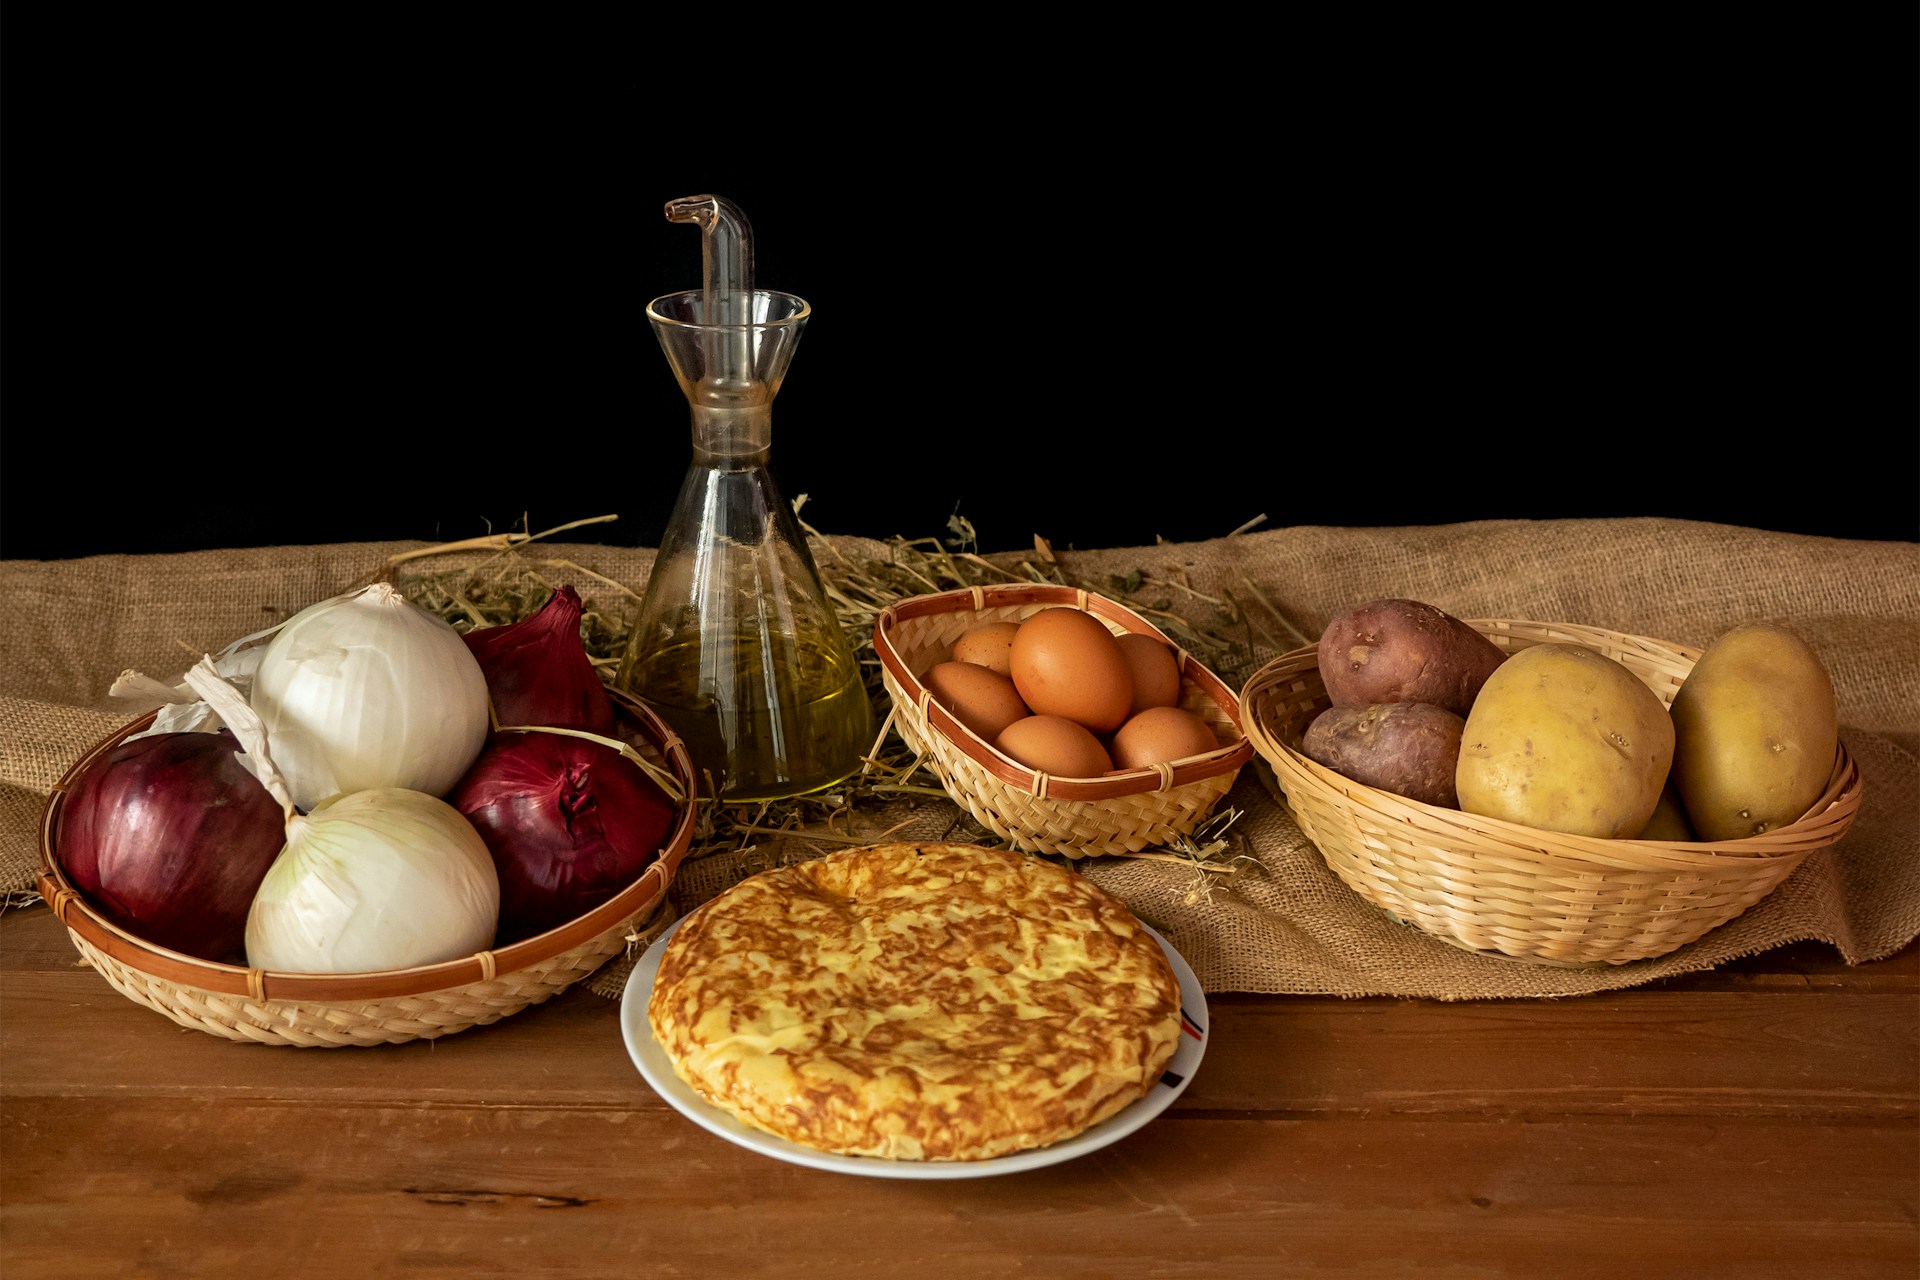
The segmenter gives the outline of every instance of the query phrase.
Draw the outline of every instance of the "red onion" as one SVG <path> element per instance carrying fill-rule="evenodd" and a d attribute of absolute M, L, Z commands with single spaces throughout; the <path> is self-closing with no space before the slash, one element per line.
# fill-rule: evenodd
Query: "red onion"
<path fill-rule="evenodd" d="M 535 725 L 581 729 L 604 735 L 613 732 L 613 706 L 605 686 L 589 659 L 580 633 L 584 604 L 571 584 L 559 587 L 538 611 L 514 623 L 465 632 L 464 637 L 484 673 L 498 723 L 503 726 Z"/>
<path fill-rule="evenodd" d="M 497 947 L 555 928 L 603 903 L 630 884 L 656 859 L 676 816 L 674 803 L 646 772 L 612 746 L 574 735 L 534 732 L 497 734 L 446 800 L 475 826 L 493 855 L 502 893 Z"/>
<path fill-rule="evenodd" d="M 121 743 L 91 765 L 68 794 L 60 812 L 55 854 L 70 881 L 104 917 L 144 940 L 200 958 L 223 962 L 243 956 L 246 920 L 256 890 L 286 840 L 285 811 L 239 760 L 237 740 L 230 731 L 158 733 Z"/>

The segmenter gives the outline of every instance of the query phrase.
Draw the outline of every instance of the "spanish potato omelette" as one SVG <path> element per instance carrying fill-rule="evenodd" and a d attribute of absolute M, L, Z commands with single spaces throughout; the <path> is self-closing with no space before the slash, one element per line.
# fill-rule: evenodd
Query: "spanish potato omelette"
<path fill-rule="evenodd" d="M 900 843 L 849 850 L 751 876 L 690 913 L 664 950 L 648 1004 L 648 1024 L 681 1078 L 706 1101 L 764 1132 L 820 1151 L 904 1160 L 980 1160 L 1052 1144 L 1083 1131 L 1145 1095 L 1172 1056 L 1180 1033 L 1179 987 L 1160 945 L 1124 904 L 1079 875 L 1036 857 L 970 845 Z"/>

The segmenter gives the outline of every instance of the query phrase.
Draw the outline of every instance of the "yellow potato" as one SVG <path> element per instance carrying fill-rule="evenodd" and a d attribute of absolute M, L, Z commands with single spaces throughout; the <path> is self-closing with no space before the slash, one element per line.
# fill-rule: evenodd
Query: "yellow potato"
<path fill-rule="evenodd" d="M 1624 839 L 1637 837 L 1653 815 L 1673 759 L 1674 724 L 1657 695 L 1622 664 L 1595 651 L 1573 644 L 1540 644 L 1514 652 L 1487 679 L 1467 716 L 1455 778 L 1460 810 L 1555 832 Z"/>
<path fill-rule="evenodd" d="M 1838 745 L 1837 707 L 1831 679 L 1813 650 L 1795 634 L 1772 624 L 1751 624 L 1730 630 L 1707 648 L 1674 698 L 1672 715 L 1676 736 L 1674 778 L 1690 821 L 1703 840 L 1738 840 L 1798 821 L 1821 795 L 1833 767 Z"/>
<path fill-rule="evenodd" d="M 1687 816 L 1671 771 L 1647 826 L 1634 838 L 1670 842 L 1696 842 L 1698 838 Z"/>

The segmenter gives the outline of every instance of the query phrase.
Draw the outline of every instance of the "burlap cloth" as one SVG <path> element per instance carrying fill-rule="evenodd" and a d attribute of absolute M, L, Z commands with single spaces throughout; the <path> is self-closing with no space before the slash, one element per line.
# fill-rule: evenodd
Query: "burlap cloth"
<path fill-rule="evenodd" d="M 1295 825 L 1263 763 L 1246 767 L 1224 804 L 1241 812 L 1229 829 L 1234 851 L 1256 858 L 1231 875 L 1202 875 L 1180 864 L 1125 858 L 1086 859 L 1076 865 L 1161 930 L 1189 961 L 1205 990 L 1458 999 L 1567 996 L 1634 985 L 1796 941 L 1821 940 L 1853 964 L 1899 952 L 1920 930 L 1920 545 L 1833 539 L 1663 518 L 1613 520 L 1489 521 L 1434 527 L 1287 527 L 1192 543 L 1056 553 L 1069 574 L 1085 586 L 1134 571 L 1187 582 L 1198 596 L 1242 601 L 1260 628 L 1239 665 L 1218 671 L 1235 689 L 1276 654 L 1316 638 L 1329 617 L 1363 600 L 1391 596 L 1421 599 L 1457 615 L 1582 623 L 1702 647 L 1735 624 L 1764 618 L 1789 625 L 1814 644 L 1834 680 L 1845 742 L 1864 776 L 1864 801 L 1851 832 L 1833 853 L 1812 858 L 1761 903 L 1700 939 L 1663 957 L 1618 966 L 1566 969 L 1468 953 L 1396 923 L 1339 882 Z M 198 657 L 367 577 L 391 555 L 423 544 L 365 543 L 56 561 L 0 561 L 0 583 L 13 616 L 0 669 L 0 879 L 17 909 L 33 909 L 39 821 L 48 790 L 84 750 L 144 709 L 108 697 L 108 685 L 124 668 L 173 677 Z M 683 912 L 756 869 L 823 850 L 791 839 L 687 862 L 675 884 L 670 905 Z M 576 544 L 541 546 L 555 581 L 573 581 L 587 597 L 607 589 L 572 565 L 638 589 L 653 559 L 651 550 Z M 860 817 L 861 829 L 893 839 L 965 839 L 971 829 L 949 801 L 915 801 Z M 629 959 L 596 974 L 593 989 L 616 994 Z M 841 548 L 884 551 L 883 545 L 835 538 Z"/>

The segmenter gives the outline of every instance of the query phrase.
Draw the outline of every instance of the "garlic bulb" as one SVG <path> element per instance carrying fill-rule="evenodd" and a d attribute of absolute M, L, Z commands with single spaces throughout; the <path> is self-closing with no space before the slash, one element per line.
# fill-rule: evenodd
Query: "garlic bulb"
<path fill-rule="evenodd" d="M 405 788 L 438 797 L 449 791 L 478 756 L 490 729 L 488 693 L 482 668 L 453 626 L 414 605 L 385 582 L 305 608 L 281 626 L 260 657 L 249 699 L 266 729 L 273 757 L 299 810 L 308 811 L 334 795 L 376 788 Z"/>

